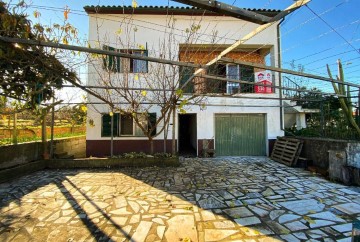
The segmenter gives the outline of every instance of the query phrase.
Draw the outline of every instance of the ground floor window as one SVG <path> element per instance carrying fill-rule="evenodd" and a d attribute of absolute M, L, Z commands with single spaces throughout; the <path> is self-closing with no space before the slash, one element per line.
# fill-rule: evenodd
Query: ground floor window
<path fill-rule="evenodd" d="M 136 123 L 131 115 L 124 115 L 117 113 L 113 113 L 113 137 L 130 136 L 143 137 L 145 136 L 143 130 Z M 155 125 L 156 119 L 156 113 L 148 113 L 147 116 L 143 115 L 139 116 L 139 122 L 141 126 L 145 129 L 152 130 L 152 135 L 156 134 L 156 129 Z M 108 114 L 102 114 L 102 122 L 101 137 L 111 137 L 111 116 Z"/>

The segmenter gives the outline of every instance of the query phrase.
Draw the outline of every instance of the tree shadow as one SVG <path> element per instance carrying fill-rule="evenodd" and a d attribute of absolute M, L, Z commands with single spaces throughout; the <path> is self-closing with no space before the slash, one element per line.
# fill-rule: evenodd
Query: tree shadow
<path fill-rule="evenodd" d="M 115 197 L 121 197 L 127 200 L 128 217 L 140 212 L 133 209 L 129 204 L 129 197 L 138 203 L 154 204 L 162 208 L 163 214 L 170 213 L 175 210 L 181 213 L 202 216 L 202 212 L 207 212 L 220 221 L 231 221 L 235 226 L 227 229 L 239 230 L 234 234 L 239 239 L 255 237 L 247 236 L 242 228 L 255 231 L 257 238 L 269 238 L 281 240 L 280 235 L 288 232 L 274 231 L 268 223 L 268 214 L 266 220 L 254 213 L 246 216 L 256 216 L 261 220 L 261 224 L 244 226 L 228 211 L 232 209 L 241 208 L 265 208 L 269 211 L 283 209 L 278 205 L 273 204 L 264 199 L 262 194 L 267 188 L 283 186 L 283 194 L 294 194 L 291 188 L 282 180 L 277 177 L 269 177 L 269 172 L 277 172 L 277 169 L 258 158 L 246 158 L 243 165 L 235 169 L 231 164 L 236 165 L 236 159 L 223 162 L 219 159 L 209 159 L 195 159 L 182 162 L 182 166 L 176 167 L 119 168 L 88 170 L 83 169 L 69 170 L 44 170 L 21 178 L 6 184 L 0 184 L 0 212 L 5 212 L 8 224 L 17 219 L 16 215 L 9 215 L 5 210 L 13 203 L 15 207 L 21 205 L 23 197 L 41 201 L 42 197 L 54 191 L 63 196 L 81 221 L 90 233 L 90 237 L 99 240 L 109 241 L 113 240 L 112 235 L 101 226 L 105 224 L 111 224 L 120 234 L 123 239 L 132 240 L 133 232 L 126 229 L 113 218 L 109 211 L 100 205 L 103 200 L 108 203 L 113 203 Z M 279 170 L 281 177 L 297 177 L 298 170 L 294 169 Z M 98 213 L 102 219 L 101 223 L 92 221 L 91 213 Z M 200 220 L 194 221 L 197 227 L 207 228 L 207 222 Z M 102 189 L 110 189 L 110 193 L 105 191 L 101 200 L 96 193 Z M 86 187 L 96 187 L 96 190 L 87 190 Z M 0 215 L 0 221 L 4 221 L 4 215 Z M 44 189 L 53 185 L 57 188 Z M 89 205 L 94 212 L 89 212 Z M 152 214 L 151 207 L 147 214 Z M 1 234 L 7 232 L 3 230 L 0 234 L 1 241 Z M 245 205 L 244 200 L 250 203 Z"/>

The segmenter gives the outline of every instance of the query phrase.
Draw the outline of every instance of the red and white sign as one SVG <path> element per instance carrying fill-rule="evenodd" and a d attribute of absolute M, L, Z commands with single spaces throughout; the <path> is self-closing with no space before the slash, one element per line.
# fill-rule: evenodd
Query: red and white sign
<path fill-rule="evenodd" d="M 255 84 L 255 93 L 271 93 L 273 92 L 272 83 L 272 75 L 270 71 L 264 71 L 260 72 L 255 72 L 255 82 L 258 83 L 265 85 L 267 86 L 259 86 Z"/>

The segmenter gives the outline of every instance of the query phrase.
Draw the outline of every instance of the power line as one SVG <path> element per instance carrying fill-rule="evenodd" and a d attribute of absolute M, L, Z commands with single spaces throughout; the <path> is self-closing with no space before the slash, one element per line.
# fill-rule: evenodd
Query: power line
<path fill-rule="evenodd" d="M 346 42 L 344 43 L 340 43 L 342 44 L 338 45 L 322 50 L 318 52 L 316 52 L 312 54 L 307 55 L 294 60 L 295 61 L 297 61 L 308 58 L 309 57 L 317 55 L 325 52 L 335 48 L 339 46 L 341 46 L 348 43 L 346 43 Z M 360 39 L 356 39 L 358 40 L 354 40 L 351 42 L 356 42 L 360 41 Z M 359 22 L 360 24 L 360 21 Z"/>
<path fill-rule="evenodd" d="M 149 23 L 150 23 L 150 22 L 149 21 Z M 159 24 L 159 26 L 160 26 L 160 25 Z M 163 26 L 163 25 L 162 24 L 162 26 Z M 158 30 L 157 29 L 157 31 L 158 31 Z"/>
<path fill-rule="evenodd" d="M 326 21 L 320 16 L 316 13 L 308 6 L 306 6 L 309 10 L 321 20 L 330 28 L 340 37 L 353 49 L 360 55 L 360 51 L 356 48 L 345 38 L 335 29 Z"/>
<path fill-rule="evenodd" d="M 63 11 L 63 9 L 54 7 L 50 7 L 38 5 L 30 5 L 30 7 L 37 7 L 41 9 L 44 9 L 54 11 Z M 286 32 L 284 35 L 286 35 L 296 29 L 308 23 L 314 19 L 316 18 L 312 18 L 310 19 L 305 21 L 299 25 L 298 25 L 294 28 Z M 136 19 L 132 19 L 133 21 L 137 21 L 155 25 L 158 26 L 167 28 L 166 27 L 168 26 L 164 25 L 158 24 L 147 21 Z M 343 2 L 339 4 L 334 7 L 327 10 L 320 14 L 321 15 L 322 15 L 329 12 L 338 7 L 346 2 L 346 0 L 343 1 Z M 164 31 L 160 31 L 162 30 L 147 27 L 135 24 L 133 24 L 133 25 L 150 29 L 151 30 L 167 33 Z M 118 22 L 117 20 L 101 17 L 96 16 L 98 19 L 102 19 L 111 21 Z M 233 39 L 223 36 L 218 39 L 236 40 L 237 39 Z M 70 10 L 81 13 L 85 12 L 86 11 L 76 10 Z M 173 29 L 183 32 L 185 31 L 183 30 L 175 28 Z M 205 40 L 199 38 L 199 40 L 206 42 L 208 42 L 209 41 Z M 88 16 L 87 14 L 77 14 L 79 15 Z M 283 53 L 287 51 L 285 50 L 284 52 L 284 50 L 279 53 Z M 205 35 L 209 36 L 210 35 L 204 34 L 202 35 L 207 36 Z M 173 33 L 175 34 L 173 35 L 179 35 L 177 34 Z M 283 62 L 286 63 L 290 63 L 288 62 Z M 252 53 L 252 52 L 248 54 L 248 55 Z M 256 49 L 259 50 L 260 48 Z M 214 52 L 215 50 L 211 51 Z"/>
<path fill-rule="evenodd" d="M 293 28 L 282 34 L 282 38 L 283 37 L 287 35 L 295 30 L 300 28 L 307 24 L 316 19 L 316 17 L 315 17 L 308 19 L 298 25 L 297 25 Z M 320 16 L 325 14 L 337 8 L 341 5 L 348 1 L 346 0 L 343 1 L 343 2 L 339 4 L 334 7 L 328 9 L 324 11 L 320 14 L 319 14 Z M 248 55 L 255 52 L 259 50 L 264 46 L 268 45 L 270 43 L 267 43 L 250 53 Z M 289 50 L 289 48 L 286 50 L 282 50 L 281 49 L 280 54 L 282 54 Z M 296 46 L 300 46 L 304 44 L 304 41 L 302 41 L 301 44 L 296 45 Z M 314 40 L 317 38 L 315 38 L 305 41 L 305 42 Z M 291 62 L 287 62 L 283 61 L 283 63 L 289 63 Z M 277 38 L 280 39 L 280 36 Z M 290 50 L 292 48 L 291 46 Z M 307 7 L 307 4 L 306 5 Z"/>
<path fill-rule="evenodd" d="M 33 40 L 22 39 L 6 37 L 0 36 L 0 40 L 7 42 L 49 47 L 65 49 L 104 55 L 116 56 L 124 58 L 135 59 L 172 65 L 200 68 L 202 69 L 206 69 L 210 66 L 170 60 L 164 59 L 145 56 L 142 56 L 131 54 L 122 53 L 120 52 L 103 50 L 90 48 L 75 46 L 49 42 Z M 329 82 L 342 84 L 355 87 L 360 88 L 360 85 L 348 82 L 342 82 L 328 78 L 314 75 L 306 73 L 298 72 L 270 66 L 242 61 L 223 57 L 219 59 L 220 61 L 254 67 L 262 69 L 275 71 L 277 72 L 300 76 L 309 78 L 321 80 Z"/>

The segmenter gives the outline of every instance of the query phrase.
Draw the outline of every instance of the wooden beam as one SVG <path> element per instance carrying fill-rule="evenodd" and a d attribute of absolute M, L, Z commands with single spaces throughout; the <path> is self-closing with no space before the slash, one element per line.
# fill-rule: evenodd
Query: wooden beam
<path fill-rule="evenodd" d="M 173 0 L 173 1 L 189 5 L 203 9 L 233 17 L 237 18 L 258 24 L 263 24 L 268 23 L 271 21 L 271 17 L 258 13 L 221 2 L 213 0 Z"/>
<path fill-rule="evenodd" d="M 67 45 L 58 43 L 42 41 L 25 39 L 15 38 L 0 36 L 0 41 L 12 43 L 24 44 L 29 45 L 49 47 L 63 49 L 83 52 L 103 55 L 118 56 L 118 57 L 134 59 L 142 60 L 152 62 L 180 66 L 198 68 L 206 68 L 206 65 L 196 64 L 191 63 L 187 62 L 175 61 L 166 59 L 137 55 L 118 52 L 98 49 L 94 48 L 80 47 L 82 46 Z"/>
<path fill-rule="evenodd" d="M 270 23 L 264 24 L 259 26 L 253 30 L 253 31 L 246 35 L 241 39 L 237 41 L 232 45 L 223 51 L 216 57 L 212 60 L 207 63 L 206 66 L 209 66 L 215 63 L 227 54 L 238 47 L 239 46 L 255 36 L 261 32 L 268 28 L 276 22 L 272 22 Z M 312 0 L 299 0 L 284 10 L 285 11 L 290 11 L 294 9 L 294 8 L 298 8 L 306 4 Z M 182 90 L 195 76 L 195 75 L 199 74 L 204 70 L 206 70 L 203 68 L 199 68 L 201 69 L 196 70 L 192 76 L 185 82 L 181 88 Z"/>
<path fill-rule="evenodd" d="M 301 7 L 309 3 L 312 0 L 298 0 L 293 4 L 291 5 L 287 8 L 271 19 L 270 22 L 272 22 L 280 20 L 286 16 L 287 15 Z"/>
<path fill-rule="evenodd" d="M 315 91 L 297 88 L 281 87 L 283 86 L 270 85 L 261 83 L 257 83 L 249 81 L 245 81 L 241 80 L 233 79 L 211 75 L 210 75 L 199 74 L 195 76 L 201 78 L 217 80 L 225 82 L 230 82 L 242 84 L 256 85 L 257 86 L 268 87 L 280 90 L 286 90 L 290 91 L 303 92 L 317 94 L 325 95 L 342 97 L 346 97 L 345 95 L 341 95 L 334 93 L 326 93 L 319 91 Z"/>
<path fill-rule="evenodd" d="M 299 72 L 287 69 L 279 68 L 256 63 L 247 62 L 239 60 L 228 58 L 223 58 L 219 59 L 224 62 L 238 64 L 242 65 L 249 66 L 261 69 L 274 71 L 276 72 L 289 74 L 314 79 L 321 80 L 333 83 L 338 83 L 354 87 L 360 88 L 360 85 L 348 82 L 343 82 L 327 77 L 320 76 L 307 73 Z"/>

